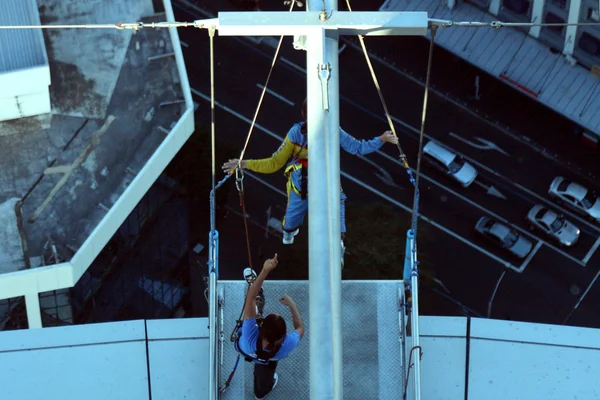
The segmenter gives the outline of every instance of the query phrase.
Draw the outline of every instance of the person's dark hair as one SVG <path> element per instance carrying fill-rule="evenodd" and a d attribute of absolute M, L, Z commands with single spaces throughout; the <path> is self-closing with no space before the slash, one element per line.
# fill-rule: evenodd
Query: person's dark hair
<path fill-rule="evenodd" d="M 301 126 L 301 133 L 303 134 L 307 134 L 307 99 L 305 99 L 302 106 L 301 113 L 304 120 L 304 121 Z"/>
<path fill-rule="evenodd" d="M 260 336 L 268 342 L 268 346 L 265 348 L 272 351 L 275 347 L 276 343 L 284 338 L 286 334 L 286 324 L 284 318 L 277 314 L 270 314 L 265 317 L 262 323 L 260 329 Z"/>
<path fill-rule="evenodd" d="M 307 118 L 307 99 L 305 99 L 303 103 L 301 112 L 303 117 L 306 122 Z"/>

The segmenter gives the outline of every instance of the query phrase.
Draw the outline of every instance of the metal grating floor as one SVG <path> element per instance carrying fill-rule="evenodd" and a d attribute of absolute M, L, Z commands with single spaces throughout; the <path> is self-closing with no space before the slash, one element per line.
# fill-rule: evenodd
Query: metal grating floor
<path fill-rule="evenodd" d="M 398 307 L 398 289 L 403 287 L 402 281 L 344 281 L 342 285 L 343 329 L 344 399 L 370 400 L 374 399 L 387 400 L 400 398 L 403 389 L 401 343 Z M 279 382 L 277 388 L 267 397 L 271 400 L 282 399 L 309 400 L 309 338 L 308 281 L 267 281 L 263 287 L 266 295 L 265 314 L 275 312 L 285 316 L 289 331 L 293 325 L 289 311 L 277 301 L 285 294 L 293 297 L 305 322 L 306 332 L 299 347 L 291 356 L 278 364 Z M 225 382 L 233 367 L 237 354 L 228 338 L 240 313 L 247 284 L 242 281 L 220 281 L 219 293 L 223 292 L 224 337 L 220 383 Z M 222 396 L 223 400 L 236 399 L 254 399 L 252 365 L 241 360 L 231 385 Z"/>

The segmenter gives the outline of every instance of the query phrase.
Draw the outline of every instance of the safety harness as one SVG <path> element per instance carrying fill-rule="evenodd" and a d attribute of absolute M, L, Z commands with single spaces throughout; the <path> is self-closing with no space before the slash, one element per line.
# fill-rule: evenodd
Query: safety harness
<path fill-rule="evenodd" d="M 241 328 L 238 332 L 237 338 L 234 342 L 234 347 L 237 352 L 244 356 L 244 360 L 248 362 L 257 362 L 261 364 L 266 365 L 273 368 L 277 365 L 277 360 L 271 360 L 271 358 L 275 356 L 280 349 L 283 342 L 276 345 L 275 348 L 271 351 L 264 350 L 262 346 L 262 338 L 259 333 L 256 344 L 256 356 L 249 355 L 241 350 L 239 344 L 239 340 L 242 335 Z"/>
<path fill-rule="evenodd" d="M 303 200 L 306 199 L 307 193 L 308 162 L 308 158 L 300 158 L 298 157 L 293 160 L 291 164 L 286 167 L 284 174 L 288 181 L 289 188 L 295 192 L 300 195 Z M 298 189 L 293 183 L 291 177 L 293 173 L 300 169 L 301 171 L 301 188 Z M 301 127 L 301 132 L 306 136 L 307 128 L 307 124 L 303 123 Z"/>

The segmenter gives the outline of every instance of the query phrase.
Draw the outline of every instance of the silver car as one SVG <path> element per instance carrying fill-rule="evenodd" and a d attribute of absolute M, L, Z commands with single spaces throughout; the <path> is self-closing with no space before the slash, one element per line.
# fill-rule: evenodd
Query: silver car
<path fill-rule="evenodd" d="M 516 231 L 503 223 L 499 222 L 487 217 L 481 217 L 478 221 L 475 227 L 476 231 L 492 241 L 497 245 L 507 250 L 515 256 L 521 259 L 527 257 L 533 246 L 531 242 Z"/>
<path fill-rule="evenodd" d="M 535 205 L 528 213 L 527 218 L 530 223 L 532 228 L 536 228 L 542 231 L 556 240 L 562 245 L 567 246 L 572 246 L 577 242 L 580 235 L 580 230 L 570 222 L 565 219 L 564 215 L 555 212 L 541 205 Z"/>
<path fill-rule="evenodd" d="M 433 141 L 429 141 L 423 148 L 424 157 L 425 161 L 443 173 L 450 176 L 466 188 L 474 181 L 478 174 L 477 170 L 469 163 L 464 160 L 463 158 L 447 149 L 441 145 Z"/>
<path fill-rule="evenodd" d="M 565 205 L 585 214 L 600 223 L 600 200 L 596 194 L 591 190 L 579 184 L 566 179 L 562 177 L 556 177 L 552 182 L 548 191 L 549 195 L 559 203 L 564 203 Z"/>

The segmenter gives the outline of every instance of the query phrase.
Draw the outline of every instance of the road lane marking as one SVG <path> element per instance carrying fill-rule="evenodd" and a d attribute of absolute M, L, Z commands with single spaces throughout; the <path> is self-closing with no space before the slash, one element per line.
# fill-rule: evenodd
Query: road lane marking
<path fill-rule="evenodd" d="M 590 223 L 576 214 L 549 200 L 543 197 L 521 185 L 500 174 L 488 167 L 448 146 L 444 142 L 444 146 L 455 153 L 461 156 L 472 163 L 485 170 L 494 176 L 504 180 L 530 195 L 544 202 L 554 208 L 559 209 L 562 213 L 570 216 L 599 232 L 600 232 L 600 228 Z M 420 131 L 394 116 L 390 116 L 392 120 L 409 129 L 420 135 Z M 440 142 L 426 133 L 424 136 L 431 140 L 438 142 Z M 377 116 L 378 119 L 384 120 L 384 118 Z"/>
<path fill-rule="evenodd" d="M 509 157 L 509 154 L 494 143 L 490 141 L 483 139 L 479 137 L 473 137 L 478 141 L 483 144 L 478 144 L 464 138 L 450 131 L 449 135 L 475 148 L 483 150 L 495 150 Z"/>
<path fill-rule="evenodd" d="M 248 171 L 244 171 L 244 174 L 259 182 L 285 197 L 287 197 L 286 193 L 269 183 L 250 172 Z"/>
<path fill-rule="evenodd" d="M 279 94 L 268 88 L 265 89 L 265 87 L 259 83 L 257 83 L 256 86 L 262 90 L 264 90 L 268 93 L 277 98 L 281 100 L 291 106 L 293 106 L 296 104 L 283 96 Z"/>
<path fill-rule="evenodd" d="M 540 241 L 539 240 L 534 248 L 528 255 L 524 261 L 519 268 L 518 272 L 522 273 L 530 262 L 534 256 L 539 250 L 543 244 L 544 243 Z"/>
<path fill-rule="evenodd" d="M 368 158 L 362 155 L 357 155 L 357 157 L 376 168 L 380 172 L 375 174 L 382 182 L 389 186 L 399 188 L 403 188 L 396 183 L 391 175 L 387 170 L 380 166 L 376 163 Z"/>
<path fill-rule="evenodd" d="M 500 263 L 501 265 L 519 272 L 519 269 L 510 263 L 491 253 L 481 247 L 440 224 L 419 213 L 418 217 L 428 223 L 436 227 L 451 236 L 452 236 L 489 257 Z M 380 197 L 410 213 L 413 212 L 411 208 L 395 200 L 390 197 L 367 184 L 348 174 L 342 171 L 341 175 L 359 185 L 376 194 Z"/>
<path fill-rule="evenodd" d="M 492 216 L 498 220 L 506 223 L 530 237 L 534 238 L 569 259 L 583 266 L 587 265 L 583 261 L 569 254 L 547 242 L 537 236 L 518 226 L 474 201 L 458 193 L 439 182 L 429 177 L 421 172 L 420 176 L 460 199 L 468 203 L 486 213 Z M 398 160 L 381 151 L 377 151 L 377 153 L 397 164 L 402 165 Z M 411 168 L 412 172 L 417 172 Z"/>
<path fill-rule="evenodd" d="M 598 238 L 594 244 L 583 259 L 584 263 L 587 263 L 589 260 L 593 255 L 600 245 L 600 237 L 598 237 Z"/>
<path fill-rule="evenodd" d="M 295 69 L 300 72 L 305 74 L 306 72 L 306 70 L 300 66 L 287 59 L 283 57 L 280 57 L 280 60 L 289 66 Z"/>
<path fill-rule="evenodd" d="M 599 277 L 600 275 L 600 270 L 599 270 L 593 279 L 575 305 L 571 311 L 567 316 L 563 322 L 563 324 L 566 324 L 567 322 L 571 317 L 574 312 L 579 306 L 594 284 Z"/>
<path fill-rule="evenodd" d="M 419 213 L 419 218 L 438 228 L 447 234 L 454 237 L 459 240 L 489 257 L 506 267 L 517 271 L 519 270 L 515 266 L 472 242 L 438 223 Z M 367 189 L 373 193 L 408 212 L 412 212 L 411 208 L 395 200 L 367 184 L 340 170 L 342 176 Z M 251 123 L 251 120 L 232 109 L 216 101 L 215 100 L 214 105 L 235 116 L 239 119 L 249 124 Z M 260 130 L 279 141 L 283 141 L 283 138 L 258 124 L 255 124 L 255 127 Z M 210 101 L 210 97 L 200 92 L 193 88 L 191 88 L 192 93 L 202 98 L 206 101 Z"/>
<path fill-rule="evenodd" d="M 529 148 L 538 154 L 580 176 L 584 179 L 590 179 L 575 168 L 565 164 L 565 160 L 559 159 L 557 155 L 553 156 L 551 152 L 534 142 L 528 137 L 521 134 L 514 133 L 472 110 L 467 106 L 434 88 L 430 88 L 431 92 L 470 114 L 477 119 L 483 122 L 519 143 Z M 370 57 L 391 70 L 398 73 L 407 79 L 417 84 L 422 87 L 425 87 L 425 83 L 417 78 L 400 69 L 374 53 L 368 52 Z M 364 53 L 359 45 L 347 39 L 341 39 L 355 50 L 361 54 Z"/>

